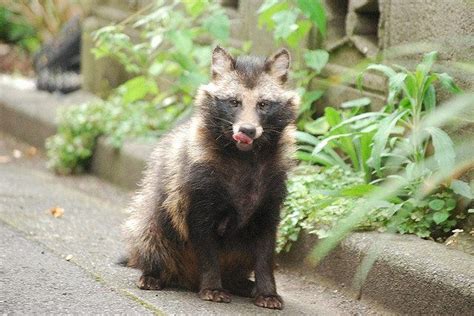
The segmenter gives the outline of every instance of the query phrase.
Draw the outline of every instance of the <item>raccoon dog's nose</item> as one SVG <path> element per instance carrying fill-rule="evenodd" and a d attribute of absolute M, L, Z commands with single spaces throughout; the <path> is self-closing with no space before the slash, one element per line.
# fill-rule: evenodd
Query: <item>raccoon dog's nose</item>
<path fill-rule="evenodd" d="M 254 125 L 250 124 L 241 124 L 239 128 L 239 132 L 241 132 L 245 134 L 251 138 L 255 138 L 256 134 L 256 128 Z"/>

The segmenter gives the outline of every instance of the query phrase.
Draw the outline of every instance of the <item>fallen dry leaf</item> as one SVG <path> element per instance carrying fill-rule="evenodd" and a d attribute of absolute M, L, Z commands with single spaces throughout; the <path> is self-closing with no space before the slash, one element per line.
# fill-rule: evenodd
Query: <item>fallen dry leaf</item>
<path fill-rule="evenodd" d="M 70 254 L 66 256 L 65 259 L 66 261 L 70 261 L 73 257 L 74 256 Z"/>
<path fill-rule="evenodd" d="M 38 151 L 39 150 L 35 147 L 31 146 L 27 149 L 26 154 L 30 157 L 37 155 Z"/>
<path fill-rule="evenodd" d="M 11 161 L 11 158 L 8 156 L 0 156 L 0 164 L 5 163 L 7 163 Z"/>
<path fill-rule="evenodd" d="M 59 207 L 54 207 L 50 209 L 49 212 L 53 217 L 57 218 L 62 217 L 64 213 L 64 209 Z"/>
<path fill-rule="evenodd" d="M 17 159 L 21 158 L 22 156 L 22 152 L 20 150 L 16 149 L 14 150 L 13 151 L 13 157 Z"/>

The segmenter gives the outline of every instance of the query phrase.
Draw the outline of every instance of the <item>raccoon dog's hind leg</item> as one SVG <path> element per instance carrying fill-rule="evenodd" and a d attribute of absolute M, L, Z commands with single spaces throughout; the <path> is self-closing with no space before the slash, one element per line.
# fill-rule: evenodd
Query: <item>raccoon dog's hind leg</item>
<path fill-rule="evenodd" d="M 141 289 L 148 290 L 159 290 L 164 287 L 166 282 L 162 269 L 162 254 L 160 232 L 157 220 L 151 210 L 146 214 L 134 212 L 125 224 L 124 228 L 126 230 L 128 242 L 128 266 L 142 270 L 142 274 L 136 285 Z"/>

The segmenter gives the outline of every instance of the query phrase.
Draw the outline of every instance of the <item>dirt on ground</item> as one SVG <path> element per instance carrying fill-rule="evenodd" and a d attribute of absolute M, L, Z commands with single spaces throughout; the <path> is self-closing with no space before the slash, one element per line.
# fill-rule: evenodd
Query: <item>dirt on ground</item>
<path fill-rule="evenodd" d="M 34 75 L 32 60 L 31 56 L 20 48 L 16 46 L 6 43 L 0 42 L 0 73 L 19 74 L 30 77 Z"/>

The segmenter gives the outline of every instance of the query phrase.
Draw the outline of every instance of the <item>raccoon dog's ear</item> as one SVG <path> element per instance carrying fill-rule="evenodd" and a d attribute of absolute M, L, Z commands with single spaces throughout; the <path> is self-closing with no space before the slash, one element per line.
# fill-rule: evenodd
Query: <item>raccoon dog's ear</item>
<path fill-rule="evenodd" d="M 287 81 L 288 76 L 288 72 L 290 65 L 290 54 L 288 50 L 284 48 L 282 48 L 275 53 L 271 56 L 266 59 L 265 64 L 265 71 L 283 83 Z"/>
<path fill-rule="evenodd" d="M 217 45 L 213 51 L 212 58 L 211 72 L 212 70 L 212 78 L 215 79 L 221 76 L 230 71 L 234 70 L 235 66 L 235 61 L 233 57 L 224 49 Z"/>

